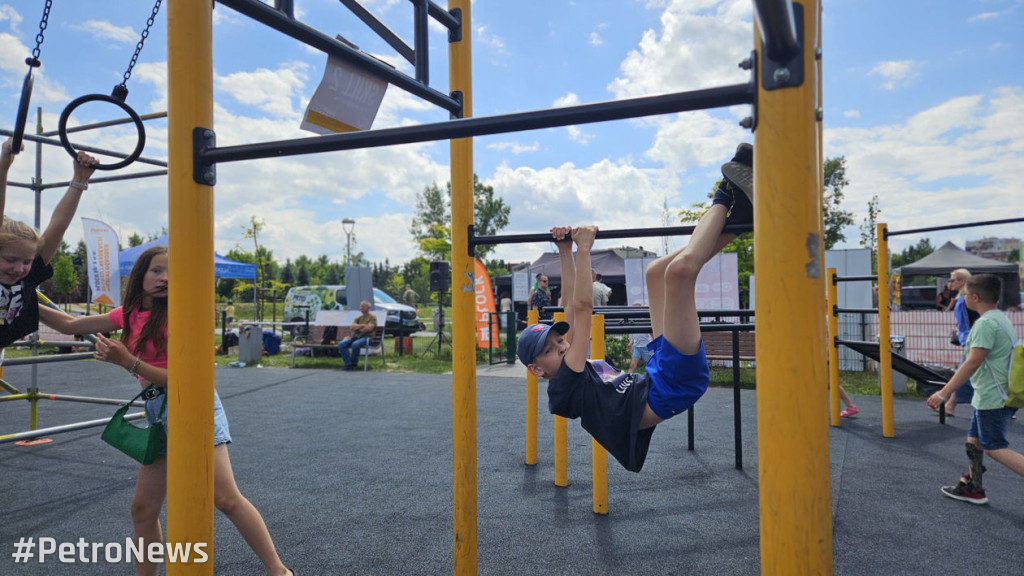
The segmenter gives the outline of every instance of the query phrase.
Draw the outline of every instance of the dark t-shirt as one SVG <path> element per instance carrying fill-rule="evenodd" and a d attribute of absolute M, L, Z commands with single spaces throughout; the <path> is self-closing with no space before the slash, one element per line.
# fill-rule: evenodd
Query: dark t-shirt
<path fill-rule="evenodd" d="M 12 286 L 0 285 L 0 348 L 5 347 L 38 329 L 38 301 L 36 293 L 37 286 L 53 276 L 53 270 L 51 266 L 43 263 L 42 259 L 37 256 L 34 261 L 28 275 L 17 284 Z"/>
<path fill-rule="evenodd" d="M 544 312 L 543 308 L 551 306 L 551 300 L 546 291 L 540 289 L 536 289 L 531 296 L 530 302 L 530 306 L 536 308 L 538 311 L 538 317 L 542 319 L 549 315 Z"/>
<path fill-rule="evenodd" d="M 614 370 L 606 363 L 597 363 L 603 372 L 615 371 L 607 375 L 610 381 L 606 382 L 597 371 L 593 363 L 588 361 L 584 371 L 577 373 L 567 366 L 564 361 L 559 370 L 548 384 L 549 407 L 550 413 L 572 419 L 579 418 L 584 429 L 589 433 L 628 470 L 639 473 L 645 461 L 654 427 L 638 430 L 648 397 L 649 381 L 646 375 L 622 373 Z"/>

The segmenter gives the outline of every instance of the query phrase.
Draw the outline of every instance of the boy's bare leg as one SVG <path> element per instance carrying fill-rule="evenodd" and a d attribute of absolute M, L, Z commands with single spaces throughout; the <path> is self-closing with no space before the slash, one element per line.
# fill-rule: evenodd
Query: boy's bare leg
<path fill-rule="evenodd" d="M 697 273 L 704 264 L 735 238 L 735 234 L 721 232 L 728 211 L 727 207 L 715 204 L 700 220 L 688 244 L 677 250 L 652 262 L 648 267 L 646 273 L 650 316 L 653 338 L 665 334 L 666 314 L 666 275 L 670 263 L 688 252 L 692 253 L 694 262 L 700 261 L 690 284 L 690 301 L 694 308 L 694 318 L 696 318 L 695 303 L 692 295 Z M 709 236 L 715 239 L 709 250 L 707 244 Z M 698 345 L 699 343 L 699 326 L 698 328 Z"/>

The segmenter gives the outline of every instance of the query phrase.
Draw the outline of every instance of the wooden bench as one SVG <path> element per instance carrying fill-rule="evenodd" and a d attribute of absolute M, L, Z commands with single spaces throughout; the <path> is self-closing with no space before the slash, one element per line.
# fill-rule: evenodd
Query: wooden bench
<path fill-rule="evenodd" d="M 733 332 L 703 332 L 702 336 L 706 355 L 709 360 L 722 360 L 731 361 L 733 357 Z M 738 332 L 739 340 L 739 360 L 755 361 L 755 332 L 742 332 Z"/>
<path fill-rule="evenodd" d="M 294 341 L 289 344 L 292 353 L 291 362 L 291 367 L 295 366 L 296 349 L 310 349 L 310 357 L 314 358 L 317 351 L 324 352 L 337 351 L 337 343 L 351 335 L 351 320 L 347 324 L 341 325 L 316 324 L 310 325 L 310 332 L 304 341 Z M 386 362 L 383 341 L 385 329 L 384 320 L 380 318 L 381 314 L 378 314 L 378 323 L 376 328 L 368 338 L 368 343 L 360 351 L 360 355 L 364 360 L 364 371 L 368 370 L 369 357 L 373 355 L 381 355 L 382 368 Z M 324 335 L 327 328 L 332 326 L 336 328 L 336 336 L 333 342 L 323 343 Z"/>

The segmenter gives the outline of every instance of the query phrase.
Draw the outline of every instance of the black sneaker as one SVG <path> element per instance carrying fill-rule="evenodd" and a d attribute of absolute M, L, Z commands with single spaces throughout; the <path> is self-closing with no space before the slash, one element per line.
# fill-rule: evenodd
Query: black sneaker
<path fill-rule="evenodd" d="M 945 486 L 941 487 L 942 493 L 950 498 L 978 505 L 989 503 L 983 488 L 975 490 L 970 489 L 967 482 L 967 476 L 965 473 L 961 478 L 959 483 L 955 486 Z"/>
<path fill-rule="evenodd" d="M 719 187 L 722 192 L 733 199 L 732 210 L 728 219 L 729 224 L 749 224 L 753 222 L 753 178 L 752 161 L 753 147 L 748 143 L 740 143 L 732 160 L 721 167 L 724 178 Z M 716 200 L 720 194 L 716 191 Z"/>

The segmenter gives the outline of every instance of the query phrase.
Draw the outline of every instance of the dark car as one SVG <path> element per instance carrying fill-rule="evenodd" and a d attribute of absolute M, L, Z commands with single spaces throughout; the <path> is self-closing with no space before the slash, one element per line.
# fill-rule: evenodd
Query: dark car
<path fill-rule="evenodd" d="M 933 285 L 928 286 L 901 286 L 901 297 L 900 308 L 903 310 L 934 310 L 936 307 L 937 287 Z"/>

